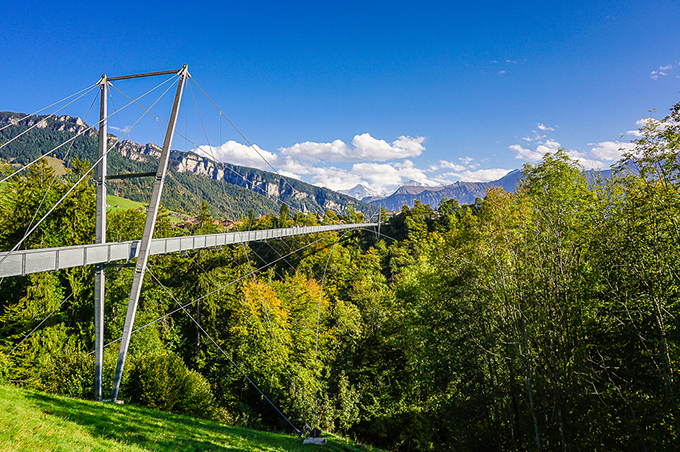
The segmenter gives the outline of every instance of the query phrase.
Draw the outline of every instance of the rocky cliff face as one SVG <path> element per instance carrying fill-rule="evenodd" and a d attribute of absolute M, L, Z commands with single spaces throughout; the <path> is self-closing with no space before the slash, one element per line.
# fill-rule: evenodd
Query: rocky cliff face
<path fill-rule="evenodd" d="M 179 173 L 189 173 L 245 188 L 275 201 L 285 203 L 297 210 L 304 212 L 317 212 L 322 213 L 329 209 L 341 214 L 350 204 L 357 210 L 367 210 L 371 212 L 375 209 L 348 196 L 334 192 L 328 189 L 313 186 L 297 180 L 252 168 L 244 167 L 218 162 L 191 152 L 171 151 L 169 165 Z M 116 148 L 123 156 L 136 161 L 147 161 L 149 157 L 158 158 L 161 152 L 161 148 L 153 144 L 140 145 L 131 141 L 125 140 L 116 144 Z"/>
<path fill-rule="evenodd" d="M 87 136 L 93 136 L 97 135 L 97 130 L 88 126 L 84 121 L 78 117 L 72 117 L 67 115 L 57 116 L 34 116 L 26 117 L 26 115 L 12 112 L 0 112 L 0 126 L 4 125 L 19 126 L 27 128 L 32 128 L 45 129 L 63 132 L 67 132 L 79 134 Z"/>
<path fill-rule="evenodd" d="M 269 200 L 265 202 L 252 197 L 248 202 L 259 204 L 260 212 L 268 205 L 286 203 L 294 211 L 325 213 L 326 209 L 342 214 L 350 204 L 355 210 L 373 214 L 377 208 L 336 192 L 272 173 L 255 169 L 217 162 L 190 152 L 171 151 L 169 167 L 177 173 L 218 181 L 246 189 Z M 52 156 L 64 159 L 75 157 L 92 161 L 96 161 L 98 129 L 89 126 L 82 119 L 66 115 L 58 116 L 29 116 L 20 113 L 0 112 L 0 124 L 13 126 L 0 131 L 0 141 L 11 139 L 21 133 L 26 132 L 21 139 L 3 148 L 0 157 L 8 161 L 27 162 L 33 160 L 49 149 L 56 149 L 62 143 L 73 138 L 72 144 L 61 149 Z M 124 158 L 121 163 L 119 155 L 111 155 L 110 165 L 118 165 L 123 172 L 140 172 L 140 167 L 148 168 L 141 171 L 148 171 L 155 167 L 154 163 L 161 155 L 161 147 L 151 143 L 143 145 L 127 140 L 120 140 L 110 133 L 109 144 Z M 223 190 L 211 182 L 211 188 L 203 187 L 217 197 Z M 190 179 L 184 178 L 184 184 L 194 186 L 189 192 L 196 191 L 196 184 Z M 136 163 L 130 168 L 125 167 L 127 159 Z M 247 209 L 251 206 L 240 206 Z"/>

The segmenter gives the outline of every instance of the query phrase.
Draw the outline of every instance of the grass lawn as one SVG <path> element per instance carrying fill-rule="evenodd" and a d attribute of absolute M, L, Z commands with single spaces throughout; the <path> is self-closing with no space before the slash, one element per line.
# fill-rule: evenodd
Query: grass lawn
<path fill-rule="evenodd" d="M 0 451 L 215 451 L 320 451 L 346 452 L 353 451 L 369 451 L 376 452 L 380 450 L 335 437 L 329 437 L 329 442 L 326 446 L 305 445 L 294 435 L 275 434 L 234 427 L 211 421 L 149 410 L 129 405 L 107 404 L 55 396 L 8 386 L 0 386 Z"/>
<path fill-rule="evenodd" d="M 140 202 L 129 200 L 128 199 L 113 195 L 107 195 L 107 204 L 109 207 L 106 209 L 110 211 L 112 210 L 135 209 L 142 207 L 142 208 L 146 205 Z"/>
<path fill-rule="evenodd" d="M 147 204 L 116 196 L 107 194 L 107 211 L 111 212 L 116 210 L 135 209 L 142 208 Z M 175 216 L 169 216 L 171 223 L 177 223 L 183 221 L 179 218 Z"/>

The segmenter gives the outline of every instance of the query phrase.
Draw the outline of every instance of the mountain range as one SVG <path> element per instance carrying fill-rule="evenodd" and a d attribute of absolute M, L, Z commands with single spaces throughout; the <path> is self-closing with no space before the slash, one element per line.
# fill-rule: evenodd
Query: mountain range
<path fill-rule="evenodd" d="M 349 190 L 337 192 L 273 173 L 251 168 L 214 161 L 198 154 L 173 150 L 170 155 L 169 172 L 162 201 L 165 206 L 171 209 L 190 213 L 196 211 L 202 199 L 208 203 L 217 217 L 229 219 L 246 216 L 251 209 L 256 216 L 267 214 L 278 214 L 281 204 L 286 203 L 292 212 L 310 212 L 323 214 L 327 209 L 342 214 L 349 206 L 370 216 L 383 207 L 389 211 L 398 211 L 405 205 L 412 207 L 417 199 L 436 208 L 443 198 L 455 199 L 461 204 L 473 204 L 477 198 L 483 199 L 489 187 L 499 187 L 510 192 L 514 191 L 521 176 L 521 170 L 514 170 L 496 181 L 484 182 L 458 182 L 444 186 L 428 186 L 416 181 L 410 181 L 388 196 L 381 195 L 361 183 Z M 72 157 L 95 162 L 97 153 L 97 131 L 78 118 L 69 116 L 27 116 L 20 113 L 0 112 L 0 144 L 7 143 L 0 151 L 0 159 L 13 164 L 26 164 L 70 139 L 68 145 L 57 149 L 52 155 L 69 167 Z M 127 140 L 120 141 L 115 135 L 109 135 L 109 143 L 115 151 L 108 154 L 108 174 L 155 172 L 161 147 L 151 143 L 143 145 Z M 140 202 L 148 202 L 153 178 L 108 181 L 109 193 Z M 607 178 L 610 170 L 602 173 Z"/>
<path fill-rule="evenodd" d="M 162 203 L 172 210 L 195 212 L 203 200 L 209 204 L 217 217 L 229 219 L 246 216 L 251 209 L 256 216 L 278 213 L 283 202 L 289 206 L 291 213 L 302 212 L 323 213 L 328 210 L 343 214 L 350 206 L 357 211 L 362 211 L 369 216 L 376 212 L 379 207 L 364 203 L 352 197 L 277 174 L 246 167 L 217 162 L 193 153 L 172 150 Z M 96 161 L 98 132 L 76 117 L 67 116 L 39 115 L 28 117 L 23 113 L 0 112 L 0 144 L 6 143 L 0 150 L 0 159 L 11 164 L 27 164 L 51 150 L 58 148 L 50 155 L 60 160 L 68 169 L 74 157 L 92 163 Z M 157 168 L 161 147 L 151 143 L 143 145 L 127 140 L 120 141 L 115 135 L 109 135 L 109 145 L 114 147 L 108 155 L 108 174 L 119 174 L 154 172 Z M 109 192 L 135 201 L 148 202 L 154 178 L 147 177 L 107 181 Z"/>
<path fill-rule="evenodd" d="M 372 196 L 362 198 L 362 202 L 383 207 L 389 211 L 396 211 L 401 209 L 403 205 L 413 206 L 416 199 L 435 208 L 443 198 L 455 199 L 461 204 L 473 204 L 477 198 L 483 199 L 489 187 L 500 187 L 509 192 L 513 192 L 521 176 L 521 170 L 513 170 L 499 180 L 487 182 L 457 182 L 444 186 L 427 186 L 421 183 L 400 186 L 394 193 L 386 197 Z"/>

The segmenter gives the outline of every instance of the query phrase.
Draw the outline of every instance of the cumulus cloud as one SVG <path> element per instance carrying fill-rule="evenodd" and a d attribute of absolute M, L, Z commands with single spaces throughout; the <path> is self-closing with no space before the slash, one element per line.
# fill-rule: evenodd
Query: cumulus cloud
<path fill-rule="evenodd" d="M 313 173 L 312 182 L 316 185 L 329 188 L 333 190 L 345 190 L 350 189 L 360 183 L 365 183 L 365 181 L 359 176 L 342 169 L 334 167 L 312 167 L 311 172 Z"/>
<path fill-rule="evenodd" d="M 537 126 L 540 130 L 547 131 L 554 131 L 555 129 L 551 127 L 545 126 L 544 124 L 538 123 L 537 122 Z"/>
<path fill-rule="evenodd" d="M 431 165 L 428 170 L 429 172 L 433 172 L 442 169 L 452 169 L 457 171 L 461 171 L 465 169 L 465 166 L 457 164 L 456 163 L 444 160 L 439 160 L 439 161 L 437 165 Z"/>
<path fill-rule="evenodd" d="M 426 184 L 430 182 L 424 170 L 417 168 L 412 161 L 407 160 L 400 163 L 387 164 L 373 163 L 357 163 L 352 166 L 351 173 L 371 181 L 372 188 L 382 191 L 387 187 L 401 184 L 402 182 L 410 180 L 416 180 Z"/>
<path fill-rule="evenodd" d="M 515 158 L 526 160 L 532 162 L 537 162 L 541 160 L 544 154 L 549 153 L 554 153 L 560 148 L 560 144 L 554 140 L 550 139 L 545 142 L 539 144 L 535 150 L 532 150 L 524 148 L 520 145 L 512 145 L 508 148 L 518 153 Z"/>
<path fill-rule="evenodd" d="M 571 150 L 566 152 L 569 157 L 573 160 L 577 161 L 582 167 L 589 169 L 593 168 L 600 169 L 604 167 L 604 163 L 599 160 L 589 159 L 587 153 Z"/>
<path fill-rule="evenodd" d="M 272 169 L 264 162 L 263 158 L 275 167 L 283 163 L 278 155 L 264 150 L 256 145 L 250 146 L 230 140 L 219 146 L 209 146 L 205 145 L 192 150 L 195 153 L 209 158 L 213 160 L 262 169 Z"/>
<path fill-rule="evenodd" d="M 353 138 L 351 147 L 339 139 L 330 143 L 306 142 L 296 144 L 290 147 L 279 148 L 280 154 L 316 163 L 322 159 L 326 161 L 335 163 L 342 162 L 383 161 L 419 156 L 425 149 L 423 145 L 424 137 L 401 136 L 391 143 L 373 137 L 368 133 L 364 133 Z"/>
<path fill-rule="evenodd" d="M 481 169 L 474 171 L 467 170 L 459 172 L 451 173 L 449 174 L 455 177 L 461 181 L 468 182 L 485 182 L 497 180 L 501 178 L 512 170 L 497 168 L 492 168 L 490 169 Z"/>
<path fill-rule="evenodd" d="M 634 150 L 635 145 L 631 143 L 622 143 L 610 141 L 604 141 L 606 142 L 592 143 L 587 143 L 593 147 L 590 152 L 595 157 L 607 161 L 617 161 L 622 157 L 624 152 Z"/>
<path fill-rule="evenodd" d="M 468 156 L 466 156 L 464 157 L 458 158 L 460 159 L 458 160 L 467 165 L 467 164 L 471 163 L 474 159 Z"/>
<path fill-rule="evenodd" d="M 282 154 L 294 157 L 311 162 L 316 162 L 323 158 L 324 160 L 338 162 L 352 160 L 352 151 L 342 140 L 335 140 L 330 143 L 321 143 L 308 141 L 301 143 L 297 143 L 291 147 L 278 149 Z"/>
<path fill-rule="evenodd" d="M 251 167 L 267 171 L 272 171 L 273 166 L 279 174 L 297 179 L 301 179 L 301 175 L 306 175 L 311 174 L 310 170 L 311 166 L 305 162 L 300 162 L 288 157 L 278 155 L 262 149 L 256 145 L 250 146 L 230 140 L 219 146 L 210 146 L 204 145 L 192 150 L 197 154 L 208 158 L 215 161 L 226 162 L 236 165 Z"/>

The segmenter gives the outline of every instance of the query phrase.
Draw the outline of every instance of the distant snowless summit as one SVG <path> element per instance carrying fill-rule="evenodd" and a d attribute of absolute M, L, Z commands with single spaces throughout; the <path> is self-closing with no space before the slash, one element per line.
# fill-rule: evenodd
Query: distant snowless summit
<path fill-rule="evenodd" d="M 410 181 L 400 187 L 393 193 L 386 197 L 373 196 L 362 198 L 363 202 L 384 207 L 388 210 L 396 211 L 401 209 L 404 204 L 412 208 L 416 200 L 436 208 L 443 198 L 455 199 L 461 204 L 473 204 L 477 198 L 483 199 L 489 187 L 499 187 L 513 193 L 521 175 L 521 170 L 513 170 L 499 180 L 487 182 L 457 182 L 444 186 L 431 186 L 415 181 Z"/>

